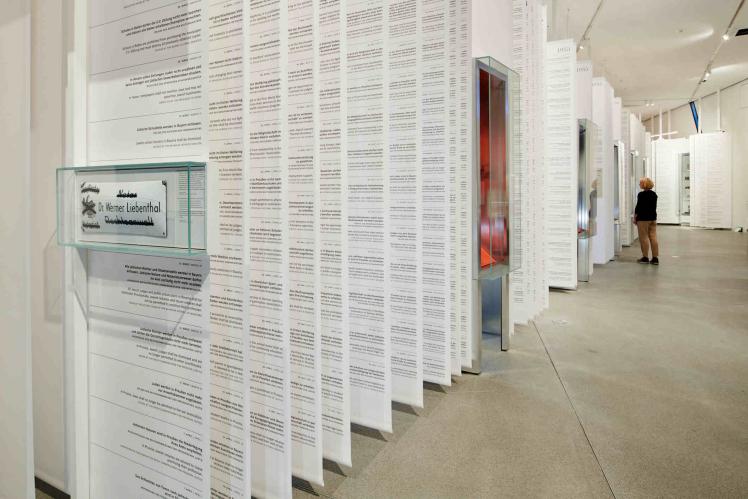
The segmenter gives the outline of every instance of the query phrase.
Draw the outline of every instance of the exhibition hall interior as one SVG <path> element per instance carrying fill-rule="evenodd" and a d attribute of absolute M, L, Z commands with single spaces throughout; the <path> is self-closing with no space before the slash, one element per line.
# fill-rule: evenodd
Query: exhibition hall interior
<path fill-rule="evenodd" d="M 748 498 L 748 6 L 741 0 L 6 0 L 0 5 L 0 145 L 3 152 L 0 222 L 0 499 L 581 498 Z"/>

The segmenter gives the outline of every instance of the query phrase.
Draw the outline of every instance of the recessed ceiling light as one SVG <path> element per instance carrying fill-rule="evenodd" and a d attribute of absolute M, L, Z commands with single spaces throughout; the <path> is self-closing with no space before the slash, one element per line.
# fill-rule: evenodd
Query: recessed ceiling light
<path fill-rule="evenodd" d="M 730 38 L 728 33 L 724 33 L 722 36 L 722 39 L 725 41 L 729 40 L 729 38 Z"/>

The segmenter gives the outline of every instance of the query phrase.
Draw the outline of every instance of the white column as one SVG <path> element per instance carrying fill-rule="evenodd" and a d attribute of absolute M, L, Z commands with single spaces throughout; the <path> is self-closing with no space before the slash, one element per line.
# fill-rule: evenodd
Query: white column
<path fill-rule="evenodd" d="M 6 0 L 0 12 L 0 86 L 0 147 L 3 152 L 3 178 L 0 184 L 0 197 L 3 201 L 3 208 L 0 212 L 0 239 L 3 245 L 3 257 L 0 273 L 0 381 L 0 497 L 13 498 L 34 498 L 33 429 L 31 375 L 30 295 L 29 289 L 30 269 L 29 261 L 30 225 L 30 6 L 29 0 Z"/>
<path fill-rule="evenodd" d="M 56 168 L 66 163 L 64 153 L 65 83 L 64 62 L 67 52 L 64 47 L 66 10 L 72 9 L 72 2 L 48 2 L 44 0 L 31 0 L 31 100 L 34 104 L 31 109 L 30 161 L 31 165 L 31 210 L 30 275 L 33 397 L 34 405 L 35 475 L 60 490 L 67 491 L 65 461 L 64 369 L 63 330 L 61 316 L 63 262 L 61 249 L 56 243 Z"/>

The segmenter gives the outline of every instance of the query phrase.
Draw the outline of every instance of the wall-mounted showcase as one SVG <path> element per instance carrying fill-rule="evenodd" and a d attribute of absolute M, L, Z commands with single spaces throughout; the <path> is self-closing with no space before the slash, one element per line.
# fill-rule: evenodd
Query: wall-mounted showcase
<path fill-rule="evenodd" d="M 473 170 L 474 254 L 474 304 L 482 306 L 480 312 L 474 315 L 481 318 L 480 325 L 473 325 L 473 372 L 479 371 L 481 334 L 485 332 L 502 335 L 502 349 L 508 348 L 509 333 L 508 300 L 508 274 L 519 267 L 519 258 L 512 258 L 512 252 L 519 246 L 510 207 L 510 184 L 512 176 L 513 155 L 515 150 L 512 146 L 518 138 L 518 127 L 515 122 L 519 117 L 519 78 L 517 74 L 489 56 L 475 59 L 474 70 L 474 166 Z"/>
<path fill-rule="evenodd" d="M 107 251 L 143 254 L 186 256 L 206 253 L 205 198 L 205 163 L 183 162 L 57 168 L 57 237 L 60 245 Z"/>

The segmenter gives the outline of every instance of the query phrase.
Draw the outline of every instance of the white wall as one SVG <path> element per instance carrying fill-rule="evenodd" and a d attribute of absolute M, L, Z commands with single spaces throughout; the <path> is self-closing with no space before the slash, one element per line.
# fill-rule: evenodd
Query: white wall
<path fill-rule="evenodd" d="M 31 186 L 30 181 L 29 139 L 30 131 L 30 6 L 28 0 L 5 0 L 0 11 L 0 149 L 3 155 L 2 178 L 0 185 L 0 198 L 4 201 L 0 214 L 0 240 L 2 244 L 2 257 L 0 261 L 0 371 L 0 499 L 34 498 L 31 370 L 30 301 L 29 273 L 30 201 Z"/>
<path fill-rule="evenodd" d="M 511 68 L 512 58 L 512 32 L 513 28 L 512 15 L 512 0 L 473 0 L 472 7 L 472 57 L 490 56 L 507 66 Z"/>
<path fill-rule="evenodd" d="M 748 79 L 720 91 L 721 129 L 730 133 L 732 137 L 732 227 L 748 228 Z M 689 106 L 687 104 L 671 111 L 671 131 L 678 131 L 670 138 L 688 137 L 696 132 Z M 713 94 L 702 99 L 700 117 L 702 121 L 702 131 L 706 133 L 719 130 L 718 117 L 717 95 Z M 658 115 L 646 122 L 647 129 L 656 134 L 659 130 Z M 667 133 L 667 113 L 663 112 L 663 128 Z"/>
<path fill-rule="evenodd" d="M 57 488 L 65 491 L 64 416 L 64 386 L 61 305 L 62 252 L 56 243 L 55 169 L 63 164 L 64 153 L 65 53 L 63 25 L 65 14 L 62 10 L 70 7 L 73 2 L 50 2 L 43 0 L 31 0 L 31 182 L 33 186 L 30 214 L 33 228 L 30 246 L 31 323 L 33 380 L 33 399 L 36 475 Z"/>

